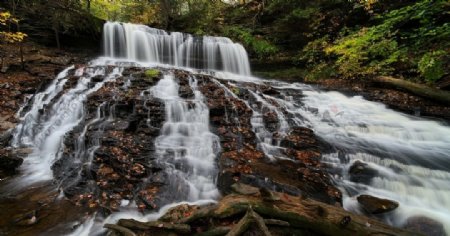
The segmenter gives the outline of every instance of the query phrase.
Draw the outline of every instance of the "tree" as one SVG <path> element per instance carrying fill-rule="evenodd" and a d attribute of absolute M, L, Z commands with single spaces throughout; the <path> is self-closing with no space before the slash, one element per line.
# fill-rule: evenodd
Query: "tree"
<path fill-rule="evenodd" d="M 24 67 L 23 54 L 22 46 L 21 42 L 28 36 L 26 34 L 19 31 L 20 29 L 19 20 L 11 15 L 10 13 L 6 11 L 7 12 L 0 12 L 0 45 L 6 44 L 10 44 L 19 43 L 20 50 L 20 54 L 22 67 Z M 1 54 L 0 53 L 1 61 L 1 68 L 3 68 L 4 58 L 5 55 Z M 13 26 L 15 26 L 17 30 L 15 31 L 12 30 Z"/>

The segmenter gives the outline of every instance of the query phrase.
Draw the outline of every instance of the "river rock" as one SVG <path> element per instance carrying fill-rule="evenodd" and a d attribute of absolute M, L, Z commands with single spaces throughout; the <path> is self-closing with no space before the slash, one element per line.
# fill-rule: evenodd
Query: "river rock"
<path fill-rule="evenodd" d="M 357 199 L 360 204 L 365 211 L 371 214 L 380 214 L 389 212 L 395 210 L 399 205 L 399 203 L 391 200 L 379 198 L 373 196 L 367 195 L 361 195 L 357 197 Z"/>
<path fill-rule="evenodd" d="M 428 236 L 445 236 L 446 234 L 443 224 L 439 222 L 424 216 L 415 216 L 408 218 L 406 223 L 404 226 L 405 229 L 415 232 L 419 232 L 424 234 Z"/>
<path fill-rule="evenodd" d="M 350 180 L 354 182 L 362 183 L 366 184 L 370 184 L 370 183 L 372 179 L 373 178 L 378 175 L 378 171 L 370 167 L 368 163 L 358 160 L 353 163 L 349 169 Z"/>
<path fill-rule="evenodd" d="M 23 163 L 23 159 L 12 154 L 13 153 L 7 152 L 3 149 L 0 154 L 0 178 L 12 175 L 16 173 L 16 169 Z"/>

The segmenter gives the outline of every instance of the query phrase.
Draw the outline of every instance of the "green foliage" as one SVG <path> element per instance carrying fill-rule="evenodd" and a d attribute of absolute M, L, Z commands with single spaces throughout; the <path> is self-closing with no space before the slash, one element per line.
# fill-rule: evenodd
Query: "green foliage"
<path fill-rule="evenodd" d="M 404 66 L 411 67 L 415 65 L 414 61 L 422 55 L 427 48 L 431 47 L 443 49 L 449 46 L 448 40 L 443 40 L 450 37 L 450 29 L 448 23 L 443 23 L 440 19 L 448 6 L 442 1 L 422 0 L 413 4 L 397 9 L 376 17 L 374 21 L 379 23 L 367 28 L 359 28 L 349 34 L 343 36 L 335 41 L 332 45 L 325 48 L 325 52 L 331 57 L 336 57 L 336 64 L 341 75 L 346 78 L 353 78 L 390 74 L 394 73 L 400 63 Z M 422 69 L 420 71 L 428 81 L 434 81 L 437 75 L 443 74 L 438 68 L 439 66 L 438 59 L 430 54 L 426 54 L 421 60 Z"/>
<path fill-rule="evenodd" d="M 253 36 L 250 30 L 242 27 L 235 27 L 226 27 L 224 31 L 225 35 L 238 41 L 243 42 L 244 46 L 245 46 L 255 53 L 257 57 L 261 58 L 265 58 L 275 54 L 278 50 L 276 46 L 259 36 Z"/>
<path fill-rule="evenodd" d="M 335 67 L 334 66 L 327 63 L 321 63 L 314 66 L 305 77 L 305 80 L 309 81 L 313 81 L 321 79 L 327 79 L 337 77 L 338 74 Z"/>
<path fill-rule="evenodd" d="M 444 64 L 444 59 L 443 59 L 446 54 L 446 52 L 442 50 L 438 50 L 440 51 L 434 51 L 424 54 L 418 64 L 418 67 L 421 74 L 425 79 L 426 81 L 430 82 L 434 82 L 439 79 L 444 75 L 445 75 Z"/>
<path fill-rule="evenodd" d="M 302 64 L 310 65 L 314 66 L 314 65 L 324 61 L 327 57 L 324 51 L 329 45 L 330 44 L 330 40 L 328 36 L 324 36 L 324 37 L 314 40 L 308 43 L 302 50 L 294 59 L 294 63 L 297 64 Z"/>
<path fill-rule="evenodd" d="M 369 29 L 365 28 L 350 36 L 344 37 L 336 41 L 334 45 L 326 48 L 325 52 L 329 54 L 334 54 L 338 56 L 336 63 L 339 71 L 344 77 L 349 78 L 379 74 L 386 74 L 393 71 L 392 64 L 399 61 L 404 54 L 402 50 L 398 47 L 398 43 L 393 39 L 388 37 L 389 32 L 378 31 L 378 27 L 373 27 Z"/>

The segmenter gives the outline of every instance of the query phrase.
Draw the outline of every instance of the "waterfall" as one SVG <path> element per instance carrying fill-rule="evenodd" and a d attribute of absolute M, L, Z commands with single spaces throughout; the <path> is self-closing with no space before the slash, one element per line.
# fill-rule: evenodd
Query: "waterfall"
<path fill-rule="evenodd" d="M 121 125 L 116 116 L 115 106 L 108 106 L 110 102 L 118 97 L 108 97 L 98 102 L 89 116 L 87 109 L 90 98 L 109 83 L 114 85 L 123 97 L 133 97 L 133 108 L 124 112 L 134 119 L 122 121 L 127 126 L 137 120 L 136 110 L 146 110 L 143 116 L 147 121 L 133 125 L 152 127 L 151 113 L 161 112 L 162 121 L 155 127 L 139 134 L 139 138 L 129 139 L 122 137 L 121 141 L 132 140 L 131 145 L 137 143 L 148 152 L 130 157 L 127 149 L 126 157 L 139 159 L 139 166 L 150 172 L 162 167 L 167 181 L 162 184 L 170 194 L 158 212 L 150 214 L 141 214 L 136 209 L 137 196 L 132 199 L 121 199 L 119 210 L 104 219 L 99 214 L 93 215 L 76 229 L 73 235 L 96 235 L 104 233 L 103 223 L 114 223 L 121 218 L 133 218 L 139 220 L 155 220 L 176 204 L 205 204 L 213 202 L 219 198 L 219 191 L 216 185 L 218 170 L 216 160 L 221 150 L 219 138 L 213 131 L 207 94 L 203 83 L 214 83 L 223 90 L 224 99 L 239 101 L 249 112 L 248 123 L 255 138 L 255 148 L 276 165 L 278 160 L 290 161 L 279 142 L 297 125 L 313 129 L 316 135 L 333 147 L 322 155 L 322 160 L 330 169 L 335 182 L 344 193 L 344 209 L 362 213 L 356 199 L 358 194 L 368 194 L 397 201 L 401 204 L 396 211 L 384 215 L 385 222 L 401 227 L 409 216 L 423 215 L 443 223 L 450 233 L 450 127 L 435 121 L 406 115 L 387 108 L 382 104 L 368 101 L 359 96 L 349 97 L 337 92 L 322 92 L 308 85 L 297 83 L 289 83 L 252 77 L 247 54 L 243 47 L 224 37 L 197 37 L 192 35 L 155 29 L 143 25 L 109 22 L 104 25 L 103 46 L 105 56 L 90 62 L 88 66 L 77 68 L 72 66 L 61 72 L 44 91 L 37 93 L 19 113 L 20 123 L 13 132 L 12 146 L 18 148 L 31 148 L 31 153 L 26 157 L 17 182 L 10 182 L 16 187 L 53 179 L 55 175 L 52 165 L 61 160 L 65 140 L 74 129 L 80 129 L 74 139 L 70 165 L 67 169 L 76 169 L 78 176 L 69 176 L 67 181 L 76 182 L 83 175 L 77 167 L 90 169 L 94 159 L 103 159 L 105 155 L 95 156 L 102 145 L 105 126 Z M 349 170 L 356 161 L 362 161 L 378 173 L 370 181 L 362 183 L 351 180 Z M 171 68 L 162 70 L 162 78 L 148 78 L 143 71 L 156 66 Z M 131 178 L 143 185 L 151 183 L 154 176 L 128 176 L 124 174 L 120 178 Z M 185 77 L 179 76 L 173 68 L 180 68 L 195 72 Z M 226 109 L 223 119 L 228 120 L 236 110 L 234 105 Z M 191 96 L 185 96 L 179 91 L 183 86 L 192 92 Z M 212 73 L 218 78 L 204 79 L 203 75 Z M 244 145 L 239 134 L 234 137 L 239 145 Z M 261 87 L 271 87 L 272 93 L 263 92 Z M 267 123 L 267 114 L 272 115 L 271 127 Z M 132 75 L 135 71 L 143 72 L 137 79 Z M 235 117 L 238 128 L 245 124 Z M 132 86 L 141 93 L 127 91 Z M 96 186 L 96 181 L 89 181 L 92 186 Z M 91 132 L 98 132 L 94 139 Z M 138 143 L 142 138 L 147 143 Z"/>
<path fill-rule="evenodd" d="M 141 62 L 147 62 L 163 64 L 169 64 L 174 66 L 210 70 L 216 70 L 230 72 L 243 75 L 250 75 L 250 66 L 246 50 L 240 44 L 234 43 L 228 38 L 224 37 L 213 37 L 209 36 L 197 37 L 189 34 L 185 34 L 177 32 L 167 32 L 163 30 L 156 29 L 145 26 L 126 23 L 109 22 L 104 25 L 103 34 L 104 54 L 109 57 L 118 58 Z"/>
<path fill-rule="evenodd" d="M 189 196 L 186 200 L 194 201 L 208 199 L 215 199 L 219 194 L 214 180 L 217 173 L 215 166 L 215 159 L 219 149 L 219 142 L 218 137 L 209 131 L 209 110 L 203 101 L 203 96 L 197 89 L 197 81 L 195 77 L 191 77 L 189 82 L 195 96 L 193 100 L 187 101 L 179 97 L 178 92 L 178 85 L 174 80 L 173 75 L 165 75 L 152 90 L 153 96 L 161 99 L 165 102 L 166 112 L 166 121 L 162 127 L 161 134 L 155 141 L 156 150 L 161 162 L 171 165 L 167 171 L 179 176 L 184 180 L 189 187 Z"/>
<path fill-rule="evenodd" d="M 38 94 L 34 99 L 30 110 L 23 115 L 21 123 L 17 126 L 13 135 L 12 146 L 17 147 L 27 147 L 32 149 L 32 153 L 26 158 L 22 167 L 25 177 L 21 182 L 28 185 L 37 182 L 51 180 L 53 176 L 51 168 L 54 163 L 60 158 L 62 153 L 64 136 L 82 121 L 85 116 L 84 104 L 90 94 L 96 91 L 102 87 L 104 83 L 115 80 L 120 74 L 120 68 L 116 68 L 111 72 L 108 73 L 106 67 L 89 68 L 81 68 L 74 73 L 78 81 L 75 87 L 64 92 L 63 89 L 68 79 L 68 72 L 74 68 L 70 67 L 60 73 L 48 88 L 43 92 Z M 102 81 L 95 84 L 91 81 L 94 76 L 103 76 L 107 77 Z"/>

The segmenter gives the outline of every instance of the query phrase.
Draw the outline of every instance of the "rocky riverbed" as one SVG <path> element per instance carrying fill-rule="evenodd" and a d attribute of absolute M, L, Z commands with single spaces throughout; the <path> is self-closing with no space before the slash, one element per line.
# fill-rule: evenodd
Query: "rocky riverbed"
<path fill-rule="evenodd" d="M 320 218 L 333 227 L 342 228 L 344 232 L 354 231 L 361 220 L 367 225 L 376 225 L 389 232 L 394 229 L 372 220 L 352 215 L 342 209 L 342 193 L 334 185 L 327 166 L 321 162 L 321 151 L 327 149 L 328 144 L 317 137 L 311 129 L 291 123 L 287 119 L 291 114 L 277 103 L 275 99 L 286 99 L 286 93 L 282 94 L 268 84 L 230 81 L 176 69 L 131 67 L 127 65 L 116 79 L 107 82 L 106 76 L 93 76 L 87 87 L 92 88 L 100 83 L 104 83 L 102 87 L 88 95 L 84 110 L 86 114 L 81 122 L 65 135 L 61 157 L 51 165 L 51 170 L 55 181 L 44 184 L 32 191 L 23 192 L 20 196 L 31 196 L 30 205 L 14 208 L 8 214 L 19 214 L 17 220 L 2 222 L 3 233 L 39 233 L 56 228 L 55 214 L 64 209 L 76 209 L 65 221 L 97 212 L 105 217 L 116 212 L 126 203 L 135 202 L 134 209 L 146 214 L 155 211 L 167 204 L 183 200 L 188 190 L 181 180 L 165 171 L 166 167 L 156 157 L 154 142 L 160 134 L 165 121 L 165 102 L 151 94 L 149 89 L 157 84 L 165 74 L 172 74 L 178 86 L 178 95 L 189 104 L 189 100 L 194 98 L 194 92 L 189 80 L 195 75 L 198 84 L 196 89 L 202 93 L 209 111 L 211 131 L 220 139 L 220 152 L 217 158 L 217 186 L 225 202 L 247 202 L 235 213 L 225 216 L 213 215 L 226 221 L 205 224 L 203 216 L 192 221 L 194 225 L 180 229 L 162 223 L 164 230 L 180 234 L 189 234 L 212 230 L 220 235 L 235 231 L 270 232 L 277 236 L 289 232 L 302 232 L 312 234 L 333 235 L 333 230 L 323 231 L 320 227 L 288 226 L 300 220 L 305 224 Z M 258 224 L 257 228 L 236 228 L 242 226 L 241 218 L 258 223 L 261 216 L 266 217 L 272 215 L 256 207 L 254 212 L 251 207 L 261 200 L 279 202 L 281 197 L 295 208 L 304 203 L 318 205 L 314 216 L 301 207 L 295 211 L 297 215 L 291 216 L 288 209 L 274 207 L 283 216 L 271 218 L 264 225 Z M 64 93 L 76 87 L 82 77 L 91 70 L 101 70 L 108 74 L 116 69 L 112 66 L 79 65 L 68 71 L 63 89 L 51 101 L 48 107 L 52 107 Z M 22 149 L 7 148 L 11 135 L 3 138 L 2 159 L 3 177 L 21 173 L 15 171 L 29 151 Z M 388 200 L 362 196 L 362 208 L 368 209 L 368 215 L 394 210 L 399 204 Z M 122 221 L 118 225 L 106 226 L 119 234 L 134 235 L 129 232 L 137 229 L 145 234 L 155 227 L 150 223 L 145 226 L 133 226 L 127 230 Z M 436 223 L 425 218 L 411 220 L 409 228 L 420 230 Z M 18 205 L 25 198 L 3 196 L 2 205 Z M 185 214 L 194 214 L 205 209 L 190 206 Z M 357 166 L 350 172 L 359 177 L 365 171 Z M 302 94 L 298 91 L 287 91 L 290 97 L 301 98 Z M 173 168 L 185 171 L 188 166 L 180 162 Z M 325 208 L 331 208 L 338 216 L 329 213 Z M 6 187 L 9 180 L 5 179 L 2 184 Z M 308 221 L 301 220 L 306 213 Z M 441 235 L 443 229 L 432 235 Z M 29 109 L 25 105 L 22 114 Z M 62 230 L 53 232 L 67 232 L 67 228 Z M 34 91 L 43 91 L 44 86 Z M 366 232 L 360 227 L 357 232 Z M 233 197 L 236 192 L 242 196 Z"/>

